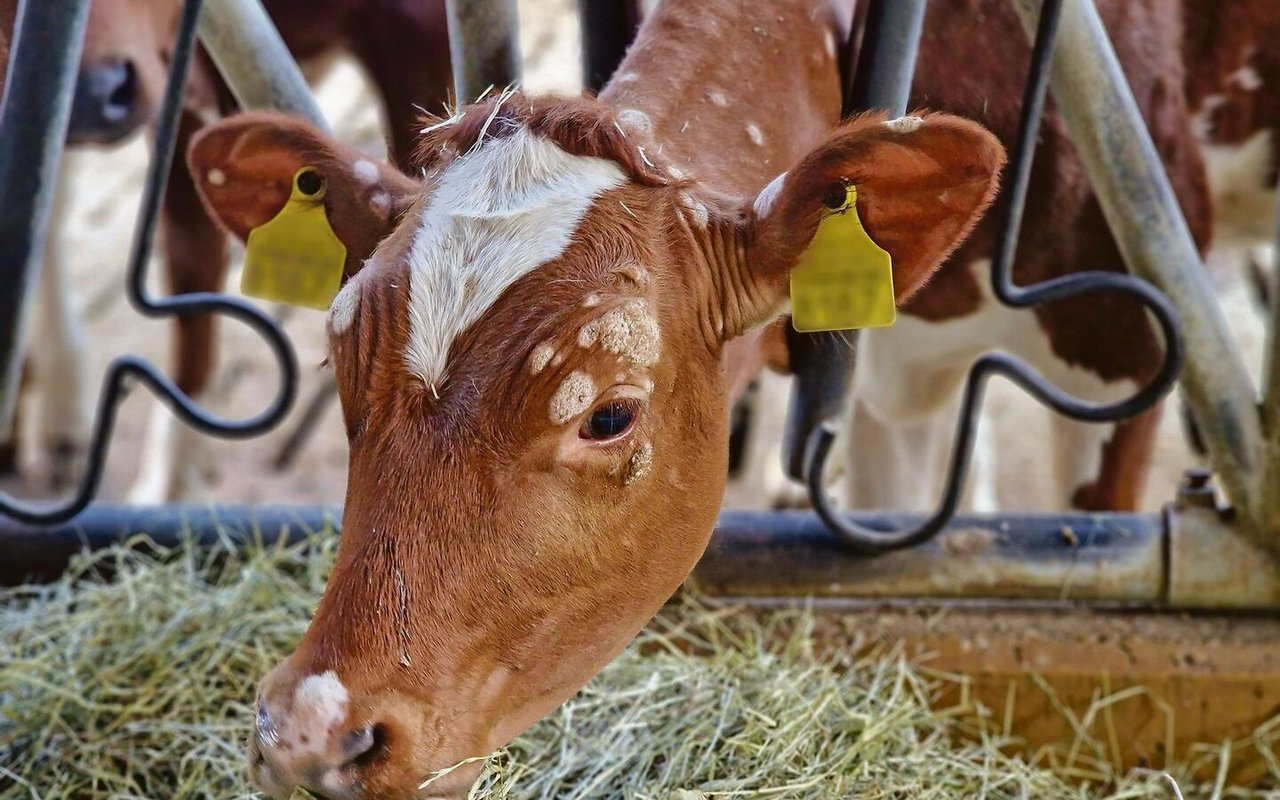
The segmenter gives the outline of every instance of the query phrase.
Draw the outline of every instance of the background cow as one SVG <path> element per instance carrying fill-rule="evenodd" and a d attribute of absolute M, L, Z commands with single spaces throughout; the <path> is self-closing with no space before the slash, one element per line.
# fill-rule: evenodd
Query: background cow
<path fill-rule="evenodd" d="M 383 103 L 392 157 L 403 164 L 410 154 L 418 108 L 442 108 L 452 85 L 443 0 L 266 0 L 265 6 L 294 56 L 314 66 L 341 49 L 354 55 L 367 72 Z M 114 144 L 152 123 L 162 93 L 181 8 L 180 0 L 93 0 L 74 99 L 68 144 Z M 54 461 L 55 482 L 63 485 L 75 477 L 89 434 L 95 385 L 88 375 L 84 335 L 73 308 L 63 255 L 53 240 L 41 279 L 31 338 L 32 394 L 26 404 L 39 409 L 41 443 Z M 182 159 L 177 160 L 166 189 L 161 232 L 167 290 L 175 294 L 222 290 L 227 266 L 225 238 L 204 212 Z M 199 435 L 177 422 L 166 408 L 157 407 L 130 500 L 155 503 L 190 495 L 200 484 Z M 199 315 L 181 318 L 175 325 L 172 351 L 175 382 L 190 397 L 207 400 L 216 361 L 215 316 Z M 188 83 L 178 143 L 180 154 L 196 131 L 236 105 L 205 55 L 200 52 Z M 10 37 L 18 0 L 0 0 L 0 41 Z M 16 469 L 17 442 L 1 446 L 0 460 Z"/>
<path fill-rule="evenodd" d="M 970 365 L 982 353 L 1000 349 L 1018 355 L 1064 390 L 1095 402 L 1114 402 L 1129 396 L 1152 378 L 1162 362 L 1163 348 L 1140 303 L 1127 296 L 1109 293 L 1088 294 L 1024 311 L 1008 309 L 994 299 L 988 275 L 1003 214 L 993 212 L 909 304 L 893 328 L 864 331 L 860 336 L 844 459 L 846 502 L 860 508 L 931 510 L 939 502 L 958 417 L 961 385 Z M 1242 248 L 1269 246 L 1274 233 L 1276 127 L 1280 103 L 1280 7 L 1262 0 L 1185 0 L 1181 3 L 1102 1 L 1097 6 L 1199 248 L 1221 246 L 1236 269 Z M 1011 147 L 1031 52 L 1022 26 L 1006 0 L 931 0 L 928 8 L 910 104 L 958 114 L 981 122 Z M 1086 269 L 1123 271 L 1125 267 L 1062 122 L 1050 104 L 1041 132 L 1013 276 L 1021 286 Z M 1053 464 L 1051 509 L 1134 510 L 1141 506 L 1160 414 L 1160 408 L 1120 423 L 1079 423 L 1051 413 L 1033 435 L 1039 459 Z M 998 458 L 1021 448 L 1007 437 L 996 446 L 989 425 L 981 425 L 969 498 L 976 509 L 1026 508 L 1025 500 L 994 483 Z M 754 464 L 743 471 L 745 481 L 768 480 L 768 491 L 785 501 L 795 492 L 781 480 L 776 422 L 753 439 Z M 761 404 L 781 409 L 787 383 L 766 378 Z"/>

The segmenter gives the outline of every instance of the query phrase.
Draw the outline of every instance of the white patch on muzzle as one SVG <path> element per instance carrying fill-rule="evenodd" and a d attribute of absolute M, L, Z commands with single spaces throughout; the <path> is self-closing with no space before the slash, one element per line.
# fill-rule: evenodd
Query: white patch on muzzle
<path fill-rule="evenodd" d="M 319 675 L 311 675 L 302 680 L 295 689 L 293 705 L 290 716 L 291 727 L 296 731 L 312 731 L 323 732 L 343 722 L 346 717 L 349 693 L 334 671 L 327 671 Z"/>

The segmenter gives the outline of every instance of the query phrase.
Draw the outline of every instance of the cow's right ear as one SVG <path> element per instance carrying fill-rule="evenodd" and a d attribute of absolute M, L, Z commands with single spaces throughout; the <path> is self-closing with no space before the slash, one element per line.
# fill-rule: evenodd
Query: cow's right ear
<path fill-rule="evenodd" d="M 344 279 L 356 273 L 418 194 L 419 184 L 386 163 L 377 162 L 295 118 L 276 113 L 250 111 L 218 122 L 196 134 L 187 153 L 189 167 L 207 210 L 218 223 L 243 241 L 251 231 L 276 217 L 290 196 L 295 174 L 304 167 L 314 167 L 326 182 L 325 208 L 331 227 L 347 249 Z"/>

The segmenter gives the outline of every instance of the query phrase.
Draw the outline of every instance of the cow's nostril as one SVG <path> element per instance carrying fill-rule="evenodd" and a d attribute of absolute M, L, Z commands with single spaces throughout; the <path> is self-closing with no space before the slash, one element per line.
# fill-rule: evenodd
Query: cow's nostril
<path fill-rule="evenodd" d="M 355 769 L 362 769 L 377 761 L 385 755 L 387 748 L 388 732 L 385 725 L 370 723 L 347 733 L 342 743 L 342 750 L 347 760 L 344 766 Z"/>
<path fill-rule="evenodd" d="M 103 111 L 106 118 L 113 122 L 122 122 L 127 120 L 132 116 L 137 99 L 137 79 L 136 70 L 131 62 L 125 62 L 114 67 L 111 79 L 114 85 L 110 88 L 105 101 Z"/>

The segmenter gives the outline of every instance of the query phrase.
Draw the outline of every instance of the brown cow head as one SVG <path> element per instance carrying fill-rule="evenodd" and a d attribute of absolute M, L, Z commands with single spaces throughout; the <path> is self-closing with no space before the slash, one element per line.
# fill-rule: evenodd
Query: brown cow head
<path fill-rule="evenodd" d="M 757 198 L 727 198 L 666 168 L 645 133 L 625 134 L 610 107 L 593 100 L 535 100 L 516 94 L 488 101 L 423 134 L 420 177 L 410 180 L 283 116 L 246 115 L 215 125 L 194 142 L 189 160 L 211 212 L 241 237 L 278 212 L 300 167 L 313 165 L 327 182 L 328 218 L 348 245 L 350 278 L 329 312 L 330 347 L 351 447 L 342 544 L 325 595 L 298 649 L 263 679 L 251 758 L 256 781 L 277 797 L 302 784 L 330 798 L 462 796 L 480 769 L 471 763 L 419 788 L 434 771 L 495 750 L 555 708 L 612 659 L 686 578 L 708 541 L 721 502 L 728 453 L 724 343 L 780 314 L 787 300 L 787 274 L 812 237 L 831 189 L 851 180 L 859 186 L 859 210 L 869 234 L 894 255 L 899 302 L 916 290 L 988 205 L 1004 155 L 995 139 L 976 125 L 937 114 L 903 125 L 868 116 L 845 124 Z"/>

